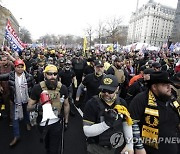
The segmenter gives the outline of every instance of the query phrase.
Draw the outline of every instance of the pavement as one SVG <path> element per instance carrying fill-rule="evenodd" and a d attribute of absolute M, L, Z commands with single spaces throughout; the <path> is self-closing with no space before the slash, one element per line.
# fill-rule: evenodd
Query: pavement
<path fill-rule="evenodd" d="M 20 127 L 21 139 L 15 147 L 11 148 L 9 146 L 10 141 L 13 139 L 12 127 L 8 127 L 8 122 L 6 118 L 1 118 L 0 121 L 0 154 L 45 154 L 45 150 L 43 145 L 40 141 L 40 134 L 38 131 L 37 127 L 35 126 L 32 127 L 31 131 L 27 131 L 25 125 L 23 121 L 20 122 Z M 83 132 L 82 125 L 82 118 L 77 110 L 75 110 L 75 116 L 70 116 L 69 121 L 69 126 L 64 135 L 64 153 L 62 154 L 86 154 L 86 138 Z"/>

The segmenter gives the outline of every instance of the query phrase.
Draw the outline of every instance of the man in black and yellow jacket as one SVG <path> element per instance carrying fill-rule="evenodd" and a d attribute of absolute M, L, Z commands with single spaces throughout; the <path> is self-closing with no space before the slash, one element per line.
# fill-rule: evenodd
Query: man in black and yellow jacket
<path fill-rule="evenodd" d="M 118 90 L 119 90 L 117 78 L 113 75 L 105 75 L 102 79 L 101 83 L 99 87 L 101 91 L 98 95 L 92 97 L 87 103 L 85 107 L 83 118 L 83 129 L 85 134 L 88 138 L 88 144 L 87 148 L 88 154 L 113 154 L 117 152 L 123 154 L 127 153 L 129 154 L 133 154 L 133 144 L 131 139 L 133 138 L 132 131 L 132 120 L 126 107 L 125 101 L 117 95 Z"/>
<path fill-rule="evenodd" d="M 167 72 L 157 71 L 159 72 L 154 72 L 150 75 L 150 79 L 148 83 L 148 90 L 138 94 L 131 102 L 129 110 L 134 123 L 133 122 L 133 127 L 134 145 L 136 154 L 178 154 L 178 143 L 179 139 L 177 136 L 177 128 L 180 121 L 180 112 L 179 114 L 180 106 L 178 101 L 172 99 L 171 86 L 171 82 Z"/>

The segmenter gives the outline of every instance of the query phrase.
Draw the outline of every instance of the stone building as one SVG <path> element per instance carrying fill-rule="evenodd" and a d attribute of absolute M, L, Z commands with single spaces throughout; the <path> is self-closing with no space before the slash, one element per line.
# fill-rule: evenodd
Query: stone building
<path fill-rule="evenodd" d="M 6 8 L 0 5 L 0 46 L 2 46 L 5 34 L 5 29 L 8 18 L 13 28 L 15 29 L 16 33 L 19 33 L 19 24 L 11 12 Z"/>
<path fill-rule="evenodd" d="M 177 6 L 176 13 L 174 21 L 174 24 L 172 34 L 170 40 L 174 42 L 174 43 L 179 42 L 180 42 L 180 0 L 178 0 Z"/>
<path fill-rule="evenodd" d="M 157 46 L 161 46 L 165 41 L 166 43 L 171 35 L 174 23 L 175 13 L 176 9 L 166 6 L 160 4 L 153 1 L 154 0 L 149 0 L 149 2 L 138 9 L 131 16 L 131 18 L 129 24 L 128 37 L 127 44 L 135 43 L 136 42 L 147 43 L 151 45 Z"/>

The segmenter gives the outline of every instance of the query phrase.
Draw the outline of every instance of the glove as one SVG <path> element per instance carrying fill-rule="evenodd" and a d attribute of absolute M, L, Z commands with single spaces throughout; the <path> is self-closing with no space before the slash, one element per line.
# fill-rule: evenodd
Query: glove
<path fill-rule="evenodd" d="M 110 127 L 112 127 L 115 121 L 116 120 L 117 120 L 118 115 L 116 111 L 112 109 L 105 111 L 104 114 L 104 119 L 106 124 Z"/>
<path fill-rule="evenodd" d="M 78 108 L 79 108 L 81 107 L 81 103 L 78 99 L 78 102 L 76 99 L 74 105 Z"/>

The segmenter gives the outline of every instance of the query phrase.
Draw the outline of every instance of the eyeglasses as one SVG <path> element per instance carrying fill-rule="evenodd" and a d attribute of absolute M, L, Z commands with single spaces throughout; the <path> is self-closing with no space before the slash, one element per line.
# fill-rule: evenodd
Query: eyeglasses
<path fill-rule="evenodd" d="M 108 90 L 106 89 L 102 89 L 101 92 L 104 93 L 113 94 L 115 91 Z"/>
<path fill-rule="evenodd" d="M 56 72 L 47 72 L 45 73 L 49 76 L 53 76 L 51 75 L 57 76 L 58 73 Z"/>

